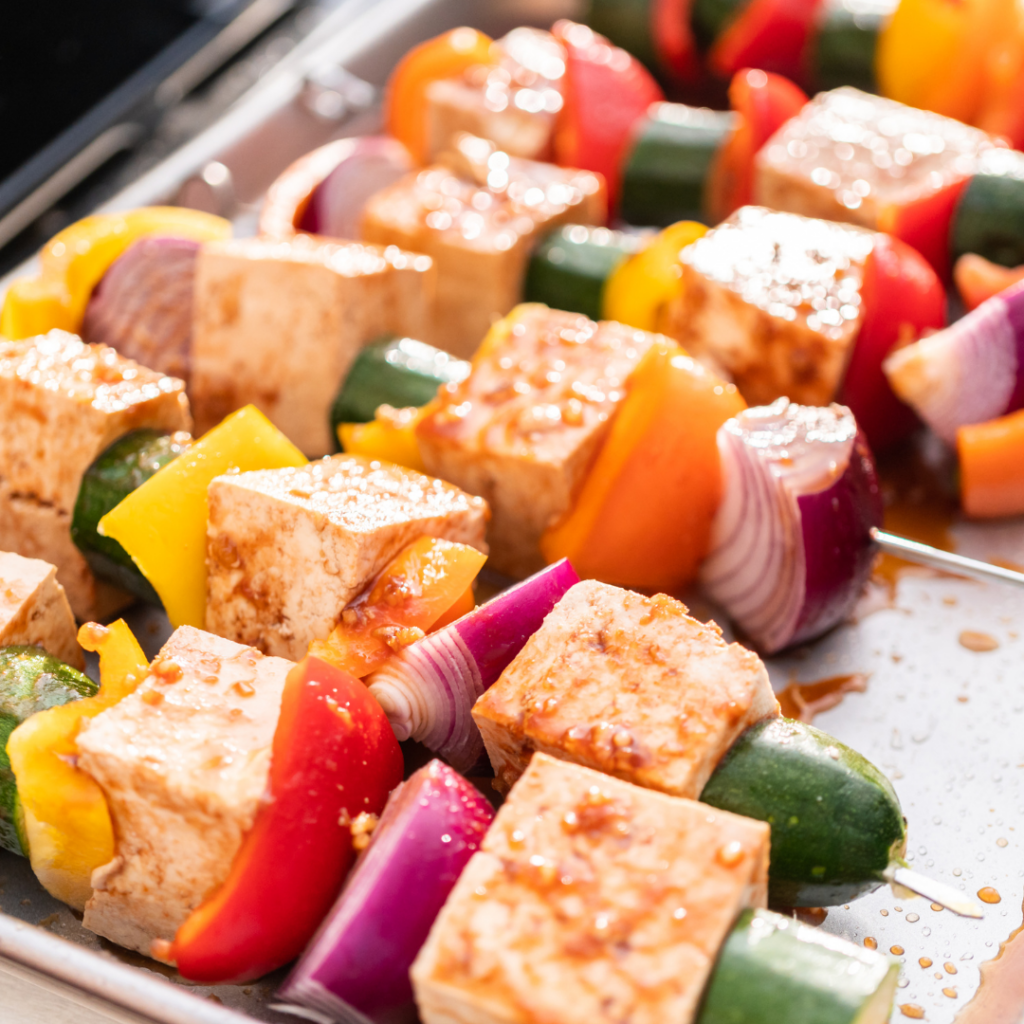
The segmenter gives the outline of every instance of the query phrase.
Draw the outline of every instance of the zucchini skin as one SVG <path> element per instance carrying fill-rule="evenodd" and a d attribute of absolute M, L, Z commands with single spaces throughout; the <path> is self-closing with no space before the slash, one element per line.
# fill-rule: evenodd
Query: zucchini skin
<path fill-rule="evenodd" d="M 723 945 L 697 1018 L 697 1024 L 858 1024 L 888 1020 L 898 975 L 898 965 L 886 957 L 767 910 L 744 911 Z"/>
<path fill-rule="evenodd" d="M 969 181 L 956 206 L 950 232 L 950 243 L 953 262 L 965 253 L 975 253 L 995 263 L 1008 267 L 1014 267 L 1024 264 L 1024 181 L 1014 175 L 977 174 Z"/>
<path fill-rule="evenodd" d="M 906 828 L 899 801 L 888 779 L 860 754 L 812 726 L 784 718 L 771 718 L 750 727 L 731 747 L 706 785 L 699 799 L 713 806 L 771 824 L 771 856 L 769 876 L 769 904 L 776 906 L 827 906 L 845 903 L 884 884 L 883 873 L 892 861 L 901 857 L 906 845 Z"/>
<path fill-rule="evenodd" d="M 651 10 L 652 0 L 591 0 L 585 22 L 596 32 L 603 35 L 628 52 L 654 73 L 659 69 L 659 61 L 651 31 L 652 14 Z"/>
<path fill-rule="evenodd" d="M 812 43 L 813 77 L 818 90 L 830 90 L 847 84 L 868 92 L 879 92 L 875 72 L 875 61 L 879 35 L 895 6 L 888 10 L 882 5 L 871 0 L 827 0 L 820 12 L 815 36 Z"/>
<path fill-rule="evenodd" d="M 6 750 L 7 741 L 15 728 L 36 712 L 98 693 L 98 685 L 82 673 L 45 652 L 42 648 L 29 646 L 0 647 L 0 847 L 20 855 L 27 855 L 27 843 L 24 837 L 21 808 L 15 779 Z"/>
<path fill-rule="evenodd" d="M 120 544 L 111 538 L 100 536 L 97 528 L 100 519 L 143 483 L 185 450 L 190 440 L 183 434 L 163 434 L 153 429 L 140 429 L 125 435 L 102 452 L 85 473 L 77 498 L 71 525 L 72 538 L 97 576 L 158 607 L 161 603 L 155 591 Z"/>

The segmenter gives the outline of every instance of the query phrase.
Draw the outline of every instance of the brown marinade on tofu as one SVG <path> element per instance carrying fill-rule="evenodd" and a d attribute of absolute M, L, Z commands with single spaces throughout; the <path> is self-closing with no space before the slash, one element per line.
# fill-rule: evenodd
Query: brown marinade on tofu
<path fill-rule="evenodd" d="M 761 658 L 738 644 L 726 644 L 717 625 L 701 623 L 688 615 L 684 604 L 663 594 L 649 597 L 595 581 L 583 581 L 565 595 L 498 680 L 476 703 L 471 714 L 479 727 L 500 788 L 508 789 L 525 769 L 535 749 L 665 793 L 696 799 L 721 759 L 741 733 L 756 722 L 780 712 Z"/>
<path fill-rule="evenodd" d="M 443 908 L 411 971 L 418 1009 L 424 1024 L 654 1024 L 691 1023 L 720 946 L 742 909 L 766 905 L 769 826 L 683 799 L 651 791 L 538 753 L 507 799 Z"/>
<path fill-rule="evenodd" d="M 354 455 L 337 455 L 300 468 L 256 471 L 214 478 L 209 486 L 207 628 L 215 633 L 279 656 L 301 659 L 312 639 L 326 639 L 346 607 L 404 546 L 425 535 L 472 545 L 485 552 L 486 503 L 449 483 L 393 464 Z"/>
<path fill-rule="evenodd" d="M 680 253 L 684 289 L 668 308 L 669 331 L 695 358 L 713 365 L 734 381 L 749 405 L 768 404 L 782 396 L 805 405 L 827 405 L 836 394 L 864 316 L 861 298 L 864 265 L 874 245 L 877 234 L 858 227 L 747 206 L 739 210 Z"/>
<path fill-rule="evenodd" d="M 487 499 L 493 516 L 488 534 L 493 567 L 518 578 L 539 570 L 545 564 L 538 547 L 542 532 L 568 510 L 607 432 L 612 415 L 625 394 L 625 382 L 657 336 L 614 322 L 595 323 L 581 314 L 552 310 L 540 304 L 523 304 L 492 328 L 473 360 L 472 371 L 463 382 L 442 387 L 433 411 L 420 424 L 417 434 L 424 463 L 431 472 Z"/>

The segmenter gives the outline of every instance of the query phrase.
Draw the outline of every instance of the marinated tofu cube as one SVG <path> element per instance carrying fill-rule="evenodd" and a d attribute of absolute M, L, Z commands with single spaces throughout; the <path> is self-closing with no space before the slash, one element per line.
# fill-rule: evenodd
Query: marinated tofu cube
<path fill-rule="evenodd" d="M 595 581 L 584 581 L 568 591 L 498 680 L 475 704 L 472 715 L 479 727 L 500 788 L 507 789 L 522 774 L 535 749 L 676 796 L 697 799 L 715 768 L 740 734 L 757 721 L 780 713 L 765 667 L 757 655 L 738 644 L 726 644 L 717 625 L 701 623 L 688 615 L 686 605 L 663 594 L 649 597 Z"/>
<path fill-rule="evenodd" d="M 623 398 L 626 380 L 657 336 L 614 322 L 595 323 L 581 314 L 552 310 L 540 304 L 523 304 L 492 328 L 473 360 L 471 373 L 464 381 L 441 388 L 435 409 L 421 421 L 417 433 L 421 454 L 428 471 L 488 500 L 492 515 L 489 536 L 491 564 L 500 571 L 520 578 L 544 566 L 538 543 L 544 530 L 568 510 L 607 432 L 612 415 Z"/>
<path fill-rule="evenodd" d="M 73 611 L 81 619 L 101 619 L 130 600 L 121 592 L 97 582 L 70 537 L 70 523 L 82 477 L 90 465 L 111 443 L 137 428 L 151 428 L 168 433 L 192 428 L 183 382 L 145 368 L 103 345 L 89 345 L 61 330 L 47 335 L 19 341 L 0 340 L 0 548 L 45 560 L 57 566 L 58 580 L 65 587 Z"/>
<path fill-rule="evenodd" d="M 110 809 L 115 835 L 115 859 L 93 872 L 93 893 L 85 908 L 84 926 L 117 944 L 151 956 L 153 940 L 172 940 L 179 926 L 227 876 L 242 840 L 253 824 L 268 778 L 271 750 L 286 677 L 293 664 L 191 627 L 179 627 L 167 642 L 134 693 L 84 724 L 78 739 L 78 765 L 102 787 Z"/>
<path fill-rule="evenodd" d="M 451 148 L 460 133 L 465 132 L 491 141 L 510 156 L 536 160 L 551 160 L 556 115 L 563 105 L 561 82 L 565 72 L 565 49 L 550 32 L 521 26 L 494 43 L 500 57 L 496 65 L 470 67 L 462 76 L 430 82 L 426 91 L 426 107 L 428 156 L 432 161 Z"/>
<path fill-rule="evenodd" d="M 692 1024 L 721 945 L 743 908 L 765 906 L 770 826 L 687 800 L 658 793 L 538 753 L 499 811 L 481 846 L 454 887 L 410 973 L 423 1024 L 666 1024 Z"/>
<path fill-rule="evenodd" d="M 257 647 L 269 654 L 301 659 L 312 639 L 326 639 L 346 607 L 403 547 L 425 535 L 472 545 L 485 552 L 486 503 L 448 483 L 395 465 L 341 454 L 301 468 L 251 472 L 215 478 L 209 487 L 207 628 L 220 635 Z"/>
<path fill-rule="evenodd" d="M 864 266 L 878 235 L 858 227 L 745 206 L 680 253 L 683 288 L 667 307 L 668 331 L 693 355 L 732 379 L 750 405 L 769 404 L 781 396 L 806 405 L 826 405 L 834 398 L 864 317 L 861 295 Z"/>
<path fill-rule="evenodd" d="M 56 567 L 42 560 L 26 558 L 14 553 L 0 552 L 0 647 L 23 645 L 40 647 L 53 656 L 78 669 L 84 669 L 84 658 L 77 640 L 75 621 L 63 587 L 56 580 Z"/>
<path fill-rule="evenodd" d="M 917 201 L 971 175 L 977 156 L 999 144 L 988 134 L 950 118 L 846 87 L 818 94 L 799 114 L 785 123 L 758 153 L 755 165 L 754 198 L 756 203 L 777 210 L 856 224 L 873 229 L 886 229 L 882 211 Z"/>
<path fill-rule="evenodd" d="M 475 351 L 493 321 L 509 312 L 520 297 L 530 252 L 549 228 L 564 223 L 597 224 L 605 222 L 606 204 L 604 183 L 597 174 L 511 157 L 483 139 L 463 134 L 445 161 L 411 174 L 370 198 L 363 213 L 362 236 L 367 241 L 427 253 L 437 266 L 437 291 L 432 326 L 425 340 L 465 358 Z"/>
<path fill-rule="evenodd" d="M 350 242 L 336 242 L 300 235 L 289 241 L 245 239 L 209 243 L 202 248 L 197 262 L 192 361 L 192 396 L 198 432 L 203 433 L 231 412 L 249 403 L 259 407 L 306 455 L 321 456 L 337 448 L 330 429 L 330 406 L 361 346 L 387 333 L 419 337 L 429 320 L 433 301 L 434 270 L 427 256 Z"/>

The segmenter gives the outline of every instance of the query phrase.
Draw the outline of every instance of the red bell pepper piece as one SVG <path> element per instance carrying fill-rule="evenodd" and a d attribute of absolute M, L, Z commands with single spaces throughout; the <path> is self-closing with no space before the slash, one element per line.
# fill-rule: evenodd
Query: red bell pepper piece
<path fill-rule="evenodd" d="M 879 451 L 910 433 L 920 423 L 913 411 L 895 396 L 882 369 L 882 362 L 892 350 L 915 341 L 927 329 L 944 327 L 946 317 L 945 294 L 941 283 L 932 268 L 918 252 L 900 240 L 883 235 L 879 238 L 866 262 L 861 294 L 865 313 L 841 390 L 841 401 L 850 407 L 873 449 Z"/>
<path fill-rule="evenodd" d="M 617 201 L 623 162 L 636 124 L 652 103 L 664 100 L 664 94 L 650 73 L 633 57 L 584 25 L 562 20 L 553 25 L 552 33 L 566 46 L 567 56 L 563 106 L 559 116 L 554 143 L 556 162 L 563 166 L 599 172 L 606 180 L 610 206 L 613 210 Z"/>
<path fill-rule="evenodd" d="M 736 209 L 753 201 L 754 160 L 758 151 L 783 124 L 798 113 L 808 101 L 806 94 L 790 80 L 779 75 L 745 67 L 733 76 L 728 93 L 731 107 L 739 116 L 738 124 L 717 154 L 708 183 L 708 211 L 713 222 L 721 221 Z"/>
<path fill-rule="evenodd" d="M 752 0 L 713 44 L 708 55 L 708 66 L 718 77 L 727 78 L 744 68 L 756 67 L 799 81 L 804 80 L 807 64 L 806 53 L 821 0 Z"/>
<path fill-rule="evenodd" d="M 651 38 L 662 68 L 676 81 L 692 85 L 699 84 L 702 68 L 696 41 L 690 26 L 690 14 L 693 0 L 652 0 L 650 15 Z"/>
<path fill-rule="evenodd" d="M 224 882 L 180 927 L 171 946 L 158 952 L 175 962 L 182 976 L 204 984 L 251 981 L 294 959 L 302 951 L 329 910 L 354 859 L 349 820 L 364 812 L 379 814 L 403 774 L 403 755 L 382 709 L 363 684 L 350 675 L 317 658 L 307 657 L 289 673 L 274 738 L 267 794 Z"/>

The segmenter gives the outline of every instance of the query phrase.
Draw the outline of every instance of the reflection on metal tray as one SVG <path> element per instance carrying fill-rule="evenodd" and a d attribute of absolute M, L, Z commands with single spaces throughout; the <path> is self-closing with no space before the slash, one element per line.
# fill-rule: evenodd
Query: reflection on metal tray
<path fill-rule="evenodd" d="M 906 572 L 857 620 L 816 644 L 769 662 L 775 689 L 857 676 L 802 692 L 803 700 L 843 696 L 837 705 L 818 714 L 815 723 L 865 754 L 892 778 L 910 822 L 908 855 L 914 867 L 973 896 L 985 889 L 985 919 L 966 922 L 919 899 L 898 899 L 885 887 L 849 906 L 830 909 L 820 927 L 887 952 L 901 960 L 902 972 L 893 1021 L 916 1019 L 945 1024 L 1017 1024 L 1024 1008 L 1024 936 L 992 965 L 1002 945 L 1021 928 L 1024 887 L 1024 596 L 1015 591 L 932 573 Z M 372 130 L 377 122 L 375 95 L 396 60 L 417 41 L 464 22 L 496 35 L 520 23 L 544 24 L 579 11 L 574 0 L 348 0 L 217 124 L 113 200 L 108 209 L 179 200 L 233 216 L 239 233 L 252 232 L 259 200 L 271 180 L 294 158 L 334 138 Z M 41 891 L 25 861 L 0 852 L 0 1000 L 13 961 L 127 1009 L 96 1020 L 150 1020 L 173 1024 L 295 1020 L 271 1008 L 277 977 L 249 986 L 188 986 L 166 968 L 120 950 L 84 930 L 74 914 Z M 1024 564 L 1024 521 L 952 528 L 959 551 L 977 558 Z M 131 621 L 151 655 L 168 634 L 164 617 L 136 608 Z M 694 613 L 712 615 L 697 602 Z"/>

